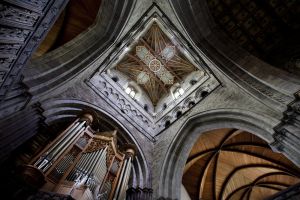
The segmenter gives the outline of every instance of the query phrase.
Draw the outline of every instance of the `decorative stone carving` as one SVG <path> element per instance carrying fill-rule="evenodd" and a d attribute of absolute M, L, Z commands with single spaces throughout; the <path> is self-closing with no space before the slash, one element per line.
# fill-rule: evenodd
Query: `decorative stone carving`
<path fill-rule="evenodd" d="M 136 188 L 129 188 L 127 191 L 126 199 L 129 200 L 134 200 L 139 199 L 148 200 L 152 199 L 152 195 L 153 191 L 151 188 L 142 188 L 138 187 Z"/>
<path fill-rule="evenodd" d="M 0 58 L 0 69 L 9 69 L 10 66 L 14 60 L 11 58 Z"/>
<path fill-rule="evenodd" d="M 28 35 L 29 35 L 30 31 L 22 29 L 16 28 L 12 28 L 0 27 L 0 41 L 3 42 L 10 42 L 15 43 L 24 42 Z"/>
<path fill-rule="evenodd" d="M 197 53 L 197 52 L 190 48 L 184 37 L 179 32 L 169 21 L 162 12 L 153 7 L 150 11 L 140 24 L 139 22 L 130 30 L 131 34 L 126 35 L 118 42 L 124 45 L 118 45 L 101 65 L 99 72 L 95 73 L 93 77 L 86 82 L 96 93 L 102 97 L 125 118 L 136 119 L 129 122 L 147 137 L 154 140 L 153 137 L 157 135 L 166 128 L 166 124 L 168 125 L 174 122 L 186 112 L 199 102 L 220 85 L 220 83 L 208 69 L 207 65 Z M 148 47 L 146 48 L 148 44 L 144 42 L 144 46 L 135 46 L 135 43 L 130 44 L 129 41 L 139 41 L 138 37 L 143 31 L 148 30 L 146 27 L 151 28 L 154 24 L 168 28 L 161 30 L 168 32 L 176 43 L 178 50 L 186 53 L 186 62 L 193 62 L 194 71 L 189 72 L 186 76 L 192 73 L 199 71 L 199 78 L 195 84 L 191 85 L 182 80 L 183 84 L 185 83 L 185 92 L 178 98 L 172 97 L 172 88 L 168 88 L 162 100 L 155 103 L 155 112 L 144 109 L 145 102 L 134 99 L 127 95 L 123 86 L 113 80 L 110 72 L 114 70 L 121 73 L 122 72 L 115 69 L 115 64 L 122 60 L 122 52 L 130 51 L 131 47 L 137 54 L 137 60 L 146 65 L 145 72 L 149 72 L 158 73 L 162 68 L 161 64 L 174 56 L 174 46 L 168 46 L 160 52 L 164 56 L 153 56 L 158 52 L 155 52 Z M 155 76 L 157 79 L 162 80 L 160 76 Z M 190 99 L 191 101 L 187 102 L 182 99 Z M 146 78 L 140 82 L 147 82 Z M 166 85 L 168 81 L 161 81 Z M 205 91 L 207 95 L 201 95 Z M 159 57 L 164 57 L 165 60 Z M 169 80 L 173 78 L 167 78 Z"/>
<path fill-rule="evenodd" d="M 58 16 L 59 11 L 63 9 L 67 2 L 62 0 L 53 1 L 47 0 L 43 0 L 39 1 L 35 0 L 5 0 L 0 3 L 0 25 L 5 25 L 0 27 L 0 67 L 1 77 L 0 96 L 0 100 L 4 100 L 7 93 L 15 82 L 17 77 L 19 77 L 21 71 L 33 51 L 38 45 L 41 40 L 54 22 L 56 17 Z M 44 10 L 48 10 L 45 13 Z"/>
<path fill-rule="evenodd" d="M 39 12 L 43 10 L 45 8 L 49 1 L 47 0 L 6 0 L 6 1 L 19 6 L 23 6 L 31 10 Z"/>
<path fill-rule="evenodd" d="M 30 28 L 30 27 L 34 27 L 39 17 L 39 14 L 38 14 L 26 9 L 22 9 L 8 5 L 0 4 L 0 24 L 12 25 L 16 27 L 17 27 L 20 25 L 24 27 L 24 26 Z"/>
<path fill-rule="evenodd" d="M 287 110 L 284 114 L 284 118 L 282 119 L 282 123 L 275 127 L 275 133 L 273 137 L 274 137 L 275 141 L 271 144 L 273 148 L 281 152 L 285 152 L 288 155 L 290 155 L 290 159 L 294 161 L 296 163 L 300 165 L 300 152 L 299 148 L 300 144 L 300 91 L 295 94 L 296 100 L 289 105 Z"/>
<path fill-rule="evenodd" d="M 6 57 L 16 57 L 21 47 L 21 45 L 17 44 L 3 44 L 5 45 L 0 45 L 0 52 L 1 56 Z"/>

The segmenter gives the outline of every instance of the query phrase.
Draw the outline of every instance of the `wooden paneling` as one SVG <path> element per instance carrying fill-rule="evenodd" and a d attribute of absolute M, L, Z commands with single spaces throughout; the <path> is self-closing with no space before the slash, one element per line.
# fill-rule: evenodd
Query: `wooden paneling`
<path fill-rule="evenodd" d="M 191 150 L 182 181 L 192 199 L 217 199 L 221 200 L 226 199 L 255 199 L 260 200 L 299 182 L 300 180 L 300 170 L 281 154 L 275 153 L 269 148 L 268 144 L 258 137 L 250 133 L 241 130 L 229 129 L 219 129 L 202 134 Z"/>

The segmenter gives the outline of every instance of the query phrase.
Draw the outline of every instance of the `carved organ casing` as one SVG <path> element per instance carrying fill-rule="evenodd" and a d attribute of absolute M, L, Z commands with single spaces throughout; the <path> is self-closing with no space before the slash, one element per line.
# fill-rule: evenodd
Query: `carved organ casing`
<path fill-rule="evenodd" d="M 134 152 L 133 148 L 127 146 L 126 152 L 122 153 L 117 146 L 117 136 L 116 131 L 106 132 L 94 132 L 89 125 L 93 119 L 88 115 L 78 119 L 64 131 L 38 155 L 26 167 L 23 174 L 33 180 L 41 176 L 43 180 L 31 181 L 42 185 L 40 190 L 50 192 L 66 195 L 70 195 L 73 199 L 84 199 L 88 200 L 101 199 L 125 199 L 128 181 Z"/>

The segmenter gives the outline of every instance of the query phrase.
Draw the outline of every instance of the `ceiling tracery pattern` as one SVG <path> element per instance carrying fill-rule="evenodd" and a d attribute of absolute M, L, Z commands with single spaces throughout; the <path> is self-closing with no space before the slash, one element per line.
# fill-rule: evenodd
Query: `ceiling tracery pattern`
<path fill-rule="evenodd" d="M 300 28 L 299 20 L 300 12 L 300 4 L 295 0 L 240 0 L 242 1 L 234 0 L 212 0 L 207 2 L 208 6 L 216 22 L 233 41 L 251 53 L 267 61 L 272 63 L 272 60 L 276 59 L 278 53 L 283 54 L 282 50 L 283 48 L 287 51 L 294 51 L 294 48 L 299 48 L 293 45 L 300 42 L 298 37 Z"/>
<path fill-rule="evenodd" d="M 282 155 L 274 152 L 269 148 L 268 144 L 261 139 L 251 134 L 244 131 L 232 129 L 220 129 L 208 133 L 201 136 L 194 146 L 187 161 L 182 182 L 192 199 L 198 199 L 209 200 L 213 199 L 224 200 L 232 200 L 239 199 L 244 200 L 253 199 L 257 200 L 264 199 L 290 186 L 300 182 L 300 170 Z"/>
<path fill-rule="evenodd" d="M 195 66 L 186 58 L 161 29 L 158 24 L 154 22 L 146 33 L 140 38 L 138 42 L 126 55 L 116 67 L 117 70 L 123 73 L 139 84 L 146 92 L 154 105 L 165 95 L 166 95 L 173 84 L 179 83 L 190 73 L 197 70 Z"/>

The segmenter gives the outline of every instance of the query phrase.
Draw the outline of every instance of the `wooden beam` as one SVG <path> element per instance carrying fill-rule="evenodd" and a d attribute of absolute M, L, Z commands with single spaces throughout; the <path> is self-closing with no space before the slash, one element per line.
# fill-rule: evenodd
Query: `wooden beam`
<path fill-rule="evenodd" d="M 285 164 L 283 164 L 277 160 L 272 158 L 267 157 L 259 154 L 244 150 L 234 149 L 223 149 L 223 151 L 230 152 L 232 152 L 244 154 L 255 157 L 268 161 L 272 163 L 274 163 L 281 166 L 282 167 L 291 174 L 293 174 L 295 176 L 300 177 L 300 175 L 299 171 L 295 171 L 294 169 L 290 169 L 290 167 Z"/>
<path fill-rule="evenodd" d="M 285 168 L 282 168 L 280 167 L 267 164 L 248 164 L 250 165 L 245 165 L 237 167 L 227 176 L 221 187 L 219 199 L 223 199 L 224 194 L 225 190 L 226 187 L 229 181 L 233 176 L 234 174 L 240 170 L 250 168 L 264 168 L 275 169 L 279 171 L 283 172 L 290 176 L 296 177 L 298 177 L 294 175 L 287 172 Z"/>
<path fill-rule="evenodd" d="M 232 196 L 242 189 L 243 189 L 255 184 L 262 179 L 269 176 L 284 175 L 289 176 L 291 176 L 284 172 L 269 172 L 271 173 L 264 174 L 258 177 L 250 184 L 244 185 L 238 188 L 237 188 L 227 195 L 226 199 L 224 200 L 229 200 Z M 221 199 L 220 197 L 219 199 Z"/>
<path fill-rule="evenodd" d="M 245 188 L 245 190 L 242 194 L 240 198 L 240 200 L 243 200 L 246 195 L 247 194 L 251 195 L 250 194 L 252 190 L 252 186 L 253 187 L 250 183 L 249 185 L 246 186 L 248 186 L 246 190 Z"/>
<path fill-rule="evenodd" d="M 201 199 L 202 191 L 204 186 L 202 186 L 203 183 L 206 177 L 207 171 L 211 162 L 215 156 L 216 154 L 216 152 L 214 152 L 213 154 L 212 152 L 212 156 L 211 154 L 208 160 L 207 160 L 204 166 L 202 171 L 201 172 L 200 178 L 198 184 L 198 189 L 199 187 L 198 194 L 198 199 Z"/>
<path fill-rule="evenodd" d="M 291 186 L 291 185 L 284 183 L 273 181 L 266 181 L 264 182 L 260 182 L 254 185 L 275 185 L 284 187 L 288 187 Z"/>
<path fill-rule="evenodd" d="M 250 197 L 253 190 L 253 187 L 249 188 L 249 189 L 247 193 L 246 199 L 249 200 L 250 200 Z"/>
<path fill-rule="evenodd" d="M 216 176 L 218 164 L 218 159 L 220 154 L 218 153 L 217 152 L 214 160 L 213 177 L 212 189 L 213 195 L 213 199 L 216 200 L 217 200 L 217 196 L 216 191 L 217 193 L 216 188 L 216 181 L 217 177 Z"/>
<path fill-rule="evenodd" d="M 246 185 L 244 185 L 236 189 L 227 196 L 225 200 L 230 200 L 232 196 L 238 192 L 243 189 L 245 189 L 251 186 L 248 184 Z M 220 196 L 219 199 L 220 200 L 222 200 Z"/>
<path fill-rule="evenodd" d="M 153 55 L 154 53 L 154 55 L 156 58 L 157 59 L 161 62 L 162 62 L 165 68 L 167 68 L 167 69 L 174 77 L 180 81 L 182 81 L 182 79 L 178 76 L 168 67 L 166 62 L 160 57 L 160 55 L 155 52 L 148 44 L 144 39 L 141 39 L 142 42 Z"/>
<path fill-rule="evenodd" d="M 166 93 L 168 93 L 167 88 L 166 90 L 165 86 L 161 80 L 157 78 L 155 74 L 149 69 L 147 68 L 149 67 L 144 67 L 144 69 L 151 74 L 152 74 L 152 76 L 158 83 L 163 89 Z M 126 54 L 129 55 L 127 56 L 133 59 L 138 62 L 141 66 L 146 66 L 146 65 L 134 56 L 130 54 Z"/>
<path fill-rule="evenodd" d="M 235 147 L 239 147 L 243 145 L 244 146 L 262 147 L 265 147 L 269 149 L 269 148 L 264 145 L 253 143 L 232 143 L 234 144 L 224 145 L 223 148 L 224 148 L 228 151 L 231 149 L 229 148 Z M 187 164 L 188 166 L 191 162 L 195 162 L 196 159 L 203 157 L 203 155 L 213 151 L 216 151 L 220 149 L 221 148 L 217 147 L 215 148 L 209 149 L 198 153 L 193 156 L 189 158 L 188 159 L 186 166 Z"/>

